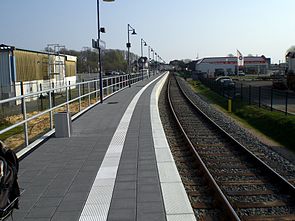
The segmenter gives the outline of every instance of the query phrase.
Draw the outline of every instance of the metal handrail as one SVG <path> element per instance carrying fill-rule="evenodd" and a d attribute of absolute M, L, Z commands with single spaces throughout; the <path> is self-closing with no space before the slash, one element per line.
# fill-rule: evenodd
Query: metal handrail
<path fill-rule="evenodd" d="M 95 94 L 96 101 L 94 104 L 101 102 L 97 100 L 100 90 L 97 86 L 99 79 L 95 79 L 77 83 L 72 85 L 67 85 L 59 87 L 47 89 L 10 98 L 4 100 L 0 100 L 0 104 L 12 102 L 16 102 L 17 100 L 21 101 L 23 119 L 19 122 L 0 130 L 0 135 L 22 125 L 24 126 L 24 132 L 25 146 L 29 146 L 28 122 L 33 120 L 43 115 L 50 113 L 49 120 L 50 125 L 50 129 L 53 129 L 53 111 L 61 107 L 66 106 L 66 110 L 68 111 L 70 102 L 71 103 L 79 100 L 79 110 L 76 114 L 81 113 L 81 100 L 86 97 L 89 97 L 88 106 L 92 105 L 90 101 L 91 99 L 91 95 Z M 49 99 L 49 108 L 34 115 L 28 118 L 27 119 L 26 103 L 30 103 L 25 99 L 32 98 L 44 93 L 48 93 Z M 103 88 L 104 92 L 106 89 L 106 93 L 105 97 L 108 97 L 116 92 L 128 87 L 128 83 L 129 79 L 127 75 L 119 75 L 117 76 L 104 78 L 103 81 L 107 83 Z M 53 102 L 52 95 L 58 90 L 63 90 L 66 95 L 66 101 L 62 103 L 55 106 Z M 78 96 L 72 99 L 69 99 L 69 89 L 74 88 L 72 87 L 78 88 Z M 139 82 L 142 78 L 142 74 L 136 73 L 134 78 L 131 79 L 133 83 Z M 86 85 L 88 93 L 81 94 L 81 85 Z M 96 84 L 91 92 L 90 84 Z M 110 79 L 112 79 L 109 85 L 108 82 Z M 119 88 L 117 90 L 112 88 L 117 87 Z M 113 90 L 109 90 L 110 87 Z"/>

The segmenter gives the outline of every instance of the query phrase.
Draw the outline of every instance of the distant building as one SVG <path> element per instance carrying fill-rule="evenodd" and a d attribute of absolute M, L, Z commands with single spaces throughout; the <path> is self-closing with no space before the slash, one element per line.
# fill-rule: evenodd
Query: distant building
<path fill-rule="evenodd" d="M 207 58 L 197 59 L 195 66 L 195 70 L 197 74 L 205 74 L 209 77 L 215 77 L 218 75 L 232 75 L 237 74 L 238 70 L 237 59 L 237 57 L 209 57 Z M 248 57 L 244 57 L 244 65 L 242 69 L 242 71 L 246 73 L 247 74 L 266 74 L 269 66 L 270 64 L 270 58 L 266 58 L 263 56 L 259 57 L 249 56 Z"/>
<path fill-rule="evenodd" d="M 77 70 L 76 66 L 77 62 L 77 57 L 61 54 L 57 54 L 27 50 L 15 48 L 14 46 L 8 46 L 1 43 L 0 48 L 0 99 L 5 99 L 11 97 L 20 95 L 21 93 L 19 86 L 22 81 L 24 86 L 23 89 L 25 94 L 47 89 L 53 86 L 56 87 L 60 87 L 70 83 L 71 84 L 76 84 L 76 74 Z"/>

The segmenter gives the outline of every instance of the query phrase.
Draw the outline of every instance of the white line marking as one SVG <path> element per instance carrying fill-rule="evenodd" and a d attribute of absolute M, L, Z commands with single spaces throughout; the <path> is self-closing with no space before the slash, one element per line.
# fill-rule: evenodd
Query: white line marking
<path fill-rule="evenodd" d="M 149 83 L 145 86 L 137 93 L 128 106 L 113 136 L 100 168 L 99 169 L 85 205 L 79 220 L 82 221 L 103 221 L 107 220 L 109 210 L 116 177 L 121 155 L 123 148 L 126 136 L 130 122 L 132 116 L 136 105 L 139 99 L 142 94 L 147 88 L 150 85 L 161 77 L 161 75 Z"/>

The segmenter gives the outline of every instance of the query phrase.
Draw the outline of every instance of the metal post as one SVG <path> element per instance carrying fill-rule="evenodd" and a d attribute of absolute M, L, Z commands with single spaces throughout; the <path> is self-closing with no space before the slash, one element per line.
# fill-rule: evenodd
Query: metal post
<path fill-rule="evenodd" d="M 69 93 L 68 86 L 66 86 L 66 111 L 69 112 Z"/>
<path fill-rule="evenodd" d="M 69 82 L 69 100 L 72 100 L 71 92 L 70 81 Z"/>
<path fill-rule="evenodd" d="M 42 92 L 39 96 L 39 97 L 41 101 L 41 109 L 42 111 L 44 107 L 43 106 L 43 97 Z M 42 91 L 42 85 L 40 82 L 40 91 Z"/>
<path fill-rule="evenodd" d="M 251 85 L 249 85 L 249 96 L 248 94 L 249 98 L 248 96 L 249 101 L 249 105 L 251 105 Z"/>
<path fill-rule="evenodd" d="M 53 127 L 53 113 L 51 109 L 52 109 L 52 90 L 50 90 L 49 93 L 49 102 L 50 116 L 50 128 L 52 131 Z"/>
<path fill-rule="evenodd" d="M 79 113 L 81 110 L 81 84 L 79 84 L 78 86 L 78 90 L 79 104 Z"/>
<path fill-rule="evenodd" d="M 28 134 L 28 125 L 26 121 L 24 124 L 24 132 L 25 146 L 28 146 L 29 145 Z M 22 108 L 23 120 L 26 120 L 27 119 L 26 114 L 26 110 L 25 97 L 23 97 L 21 98 Z M 24 96 L 24 92 L 23 83 L 21 80 L 20 84 L 21 88 L 21 96 Z"/>
<path fill-rule="evenodd" d="M 143 41 L 144 41 L 141 37 L 141 62 L 142 70 L 141 68 L 142 76 L 142 82 L 144 80 L 143 75 Z"/>
<path fill-rule="evenodd" d="M 243 101 L 243 85 L 241 83 L 240 92 L 241 101 Z"/>
<path fill-rule="evenodd" d="M 89 81 L 87 87 L 88 85 L 88 95 L 89 93 L 88 98 L 88 105 L 89 107 L 91 103 L 91 99 L 90 88 L 90 83 Z"/>
<path fill-rule="evenodd" d="M 131 45 L 130 40 L 130 36 L 129 32 L 132 31 L 132 35 L 136 35 L 135 29 L 129 24 L 127 24 L 127 27 L 128 39 L 127 39 L 128 41 L 126 45 L 128 50 L 127 59 L 128 63 L 127 61 L 128 66 L 127 68 L 127 72 L 129 75 L 129 76 L 131 75 L 130 64 L 130 49 Z M 129 79 L 129 88 L 130 86 L 131 88 L 131 84 Z M 128 78 L 130 79 L 131 77 Z"/>
<path fill-rule="evenodd" d="M 55 93 L 54 86 L 54 82 L 52 82 L 52 90 L 53 88 L 52 94 L 53 102 L 53 106 L 56 106 L 55 99 Z"/>
<path fill-rule="evenodd" d="M 261 87 L 259 87 L 259 109 L 261 106 Z"/>
<path fill-rule="evenodd" d="M 85 93 L 85 90 L 84 79 L 82 81 L 82 95 L 86 94 Z"/>
<path fill-rule="evenodd" d="M 100 45 L 100 28 L 99 11 L 99 0 L 97 0 L 97 12 L 98 28 L 98 39 L 97 43 L 98 43 L 99 61 L 99 71 L 100 87 L 100 102 L 103 103 L 103 90 L 102 77 L 102 73 L 101 56 L 101 49 L 99 43 Z"/>
<path fill-rule="evenodd" d="M 273 109 L 273 89 L 271 87 L 271 112 Z"/>
<path fill-rule="evenodd" d="M 286 92 L 285 101 L 285 115 L 288 115 L 288 92 Z"/>
<path fill-rule="evenodd" d="M 131 76 L 130 69 L 130 45 L 131 47 L 130 42 L 129 27 L 129 23 L 127 26 L 128 38 L 127 47 L 128 51 L 127 56 L 127 66 L 128 64 L 127 68 L 127 72 L 129 76 L 129 87 L 131 87 L 131 83 L 130 80 Z"/>
<path fill-rule="evenodd" d="M 148 47 L 148 74 L 150 77 L 150 49 L 151 49 L 149 45 Z"/>
<path fill-rule="evenodd" d="M 97 82 L 98 81 L 94 80 L 94 84 L 95 96 L 96 102 L 98 97 L 97 88 Z"/>

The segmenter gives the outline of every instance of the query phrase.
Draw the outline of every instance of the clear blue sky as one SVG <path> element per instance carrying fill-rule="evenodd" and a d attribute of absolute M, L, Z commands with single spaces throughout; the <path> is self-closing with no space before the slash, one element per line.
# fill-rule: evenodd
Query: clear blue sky
<path fill-rule="evenodd" d="M 107 33 L 102 35 L 102 39 L 107 42 L 107 48 L 120 49 L 126 49 L 127 33 L 127 24 L 130 23 L 136 30 L 138 36 L 131 36 L 132 47 L 130 51 L 140 55 L 140 39 L 142 38 L 167 62 L 173 59 L 195 59 L 199 54 L 199 57 L 214 56 L 225 56 L 231 53 L 236 55 L 236 49 L 240 50 L 243 54 L 264 55 L 271 58 L 276 63 L 283 60 L 286 51 L 291 45 L 295 45 L 295 0 L 188 0 L 184 1 L 176 0 L 117 0 L 111 3 L 100 1 L 100 15 L 101 25 L 106 28 Z M 85 46 L 91 47 L 91 39 L 97 37 L 97 27 L 96 0 L 0 0 L 0 43 L 10 44 L 23 49 L 42 50 L 49 43 L 58 43 L 70 49 L 80 50 Z M 147 55 L 147 47 L 144 54 Z"/>

